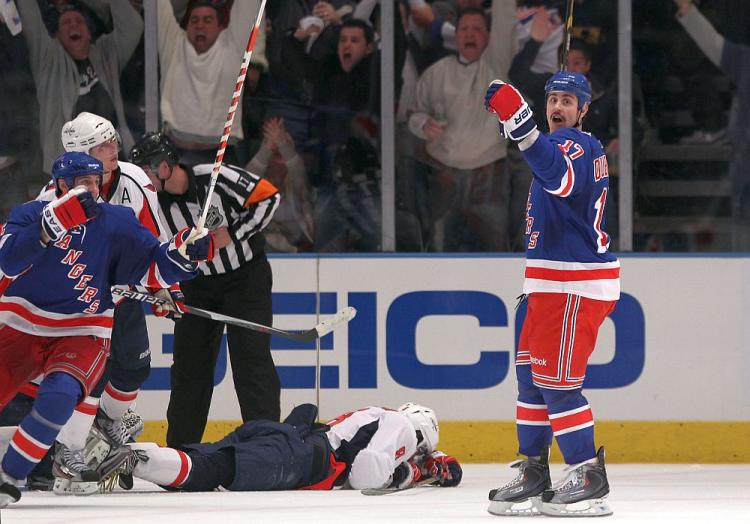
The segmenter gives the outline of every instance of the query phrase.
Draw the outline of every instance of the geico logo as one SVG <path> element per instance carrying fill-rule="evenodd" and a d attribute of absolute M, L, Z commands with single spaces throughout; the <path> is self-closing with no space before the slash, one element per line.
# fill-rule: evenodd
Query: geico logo
<path fill-rule="evenodd" d="M 493 387 L 513 377 L 509 375 L 526 310 L 526 301 L 514 312 L 515 318 L 509 319 L 507 306 L 499 296 L 488 292 L 465 290 L 444 291 L 407 291 L 388 303 L 376 292 L 325 292 L 320 294 L 320 315 L 333 314 L 342 307 L 353 306 L 359 312 L 346 328 L 325 336 L 319 341 L 323 357 L 320 387 L 332 389 L 376 389 L 394 382 L 407 388 L 433 390 L 474 390 Z M 624 293 L 610 319 L 615 328 L 614 355 L 610 362 L 588 366 L 585 387 L 607 389 L 627 386 L 638 379 L 645 364 L 645 322 L 642 307 L 633 296 Z M 284 388 L 315 388 L 315 343 L 300 343 L 274 337 L 271 344 L 279 363 L 277 368 Z M 445 363 L 425 363 L 417 354 L 420 321 L 428 317 L 439 317 L 446 330 L 451 329 L 451 317 L 475 317 L 478 325 L 460 336 L 460 346 L 430 347 Z M 294 328 L 284 321 L 285 314 L 315 320 L 316 294 L 311 292 L 273 293 L 274 325 L 288 329 Z M 164 332 L 160 334 L 154 323 L 149 326 L 155 359 L 146 389 L 169 389 L 169 365 L 157 365 L 160 346 L 162 355 L 172 353 L 171 324 L 158 324 Z M 487 337 L 480 332 L 488 328 L 513 329 L 513 344 L 485 349 Z M 224 337 L 216 366 L 215 385 L 227 379 L 226 339 Z M 295 324 L 301 328 L 306 325 L 295 319 Z"/>

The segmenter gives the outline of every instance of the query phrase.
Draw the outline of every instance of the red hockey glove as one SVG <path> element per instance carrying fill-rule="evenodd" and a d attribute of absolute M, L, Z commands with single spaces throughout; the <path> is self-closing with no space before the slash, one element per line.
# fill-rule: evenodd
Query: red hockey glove
<path fill-rule="evenodd" d="M 422 475 L 425 477 L 431 477 L 436 479 L 438 485 L 442 487 L 452 487 L 456 486 L 461 482 L 462 476 L 462 469 L 456 458 L 445 454 L 436 450 L 426 457 L 422 465 Z"/>
<path fill-rule="evenodd" d="M 498 80 L 493 80 L 488 87 L 485 97 L 485 110 L 497 114 L 502 126 L 505 136 L 515 141 L 519 141 L 531 134 L 537 127 L 533 117 L 533 113 L 519 92 L 511 85 Z"/>
<path fill-rule="evenodd" d="M 152 304 L 151 308 L 154 315 L 160 317 L 166 317 L 172 320 L 180 318 L 185 311 L 185 298 L 178 283 L 172 285 L 169 289 L 160 289 L 150 290 L 155 296 L 169 303 L 164 306 Z"/>
<path fill-rule="evenodd" d="M 83 187 L 75 187 L 64 195 L 47 204 L 42 210 L 41 219 L 44 232 L 53 242 L 59 240 L 67 231 L 88 221 L 98 216 L 100 210 L 99 206 L 93 198 L 92 194 Z"/>
<path fill-rule="evenodd" d="M 195 263 L 211 261 L 214 255 L 214 250 L 213 233 L 205 229 L 199 231 L 195 228 L 184 228 L 172 238 L 167 254 L 172 260 L 182 267 L 186 267 L 186 262 Z"/>
<path fill-rule="evenodd" d="M 421 477 L 421 471 L 414 463 L 406 461 L 397 466 L 391 478 L 391 481 L 388 486 L 393 488 L 404 489 L 411 487 L 419 481 Z"/>

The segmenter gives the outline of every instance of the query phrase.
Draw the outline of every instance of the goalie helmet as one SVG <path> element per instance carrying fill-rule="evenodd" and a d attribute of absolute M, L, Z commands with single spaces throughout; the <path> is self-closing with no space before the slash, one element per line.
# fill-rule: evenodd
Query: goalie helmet
<path fill-rule="evenodd" d="M 129 155 L 129 161 L 139 166 L 148 165 L 152 170 L 157 168 L 161 161 L 165 160 L 170 167 L 178 164 L 178 156 L 177 151 L 171 141 L 165 134 L 158 132 L 151 132 L 144 135 L 131 149 Z"/>
<path fill-rule="evenodd" d="M 586 77 L 582 74 L 569 71 L 558 71 L 549 78 L 545 85 L 545 94 L 548 95 L 552 92 L 564 92 L 572 94 L 576 96 L 578 101 L 578 109 L 580 110 L 584 104 L 590 103 L 592 98 L 590 85 Z"/>
<path fill-rule="evenodd" d="M 119 147 L 121 143 L 120 137 L 113 125 L 110 121 L 100 116 L 87 112 L 82 112 L 72 120 L 65 123 L 62 128 L 61 135 L 61 140 L 66 151 L 71 152 L 78 152 L 89 153 L 90 149 L 96 146 L 116 138 Z"/>
<path fill-rule="evenodd" d="M 59 184 L 59 180 L 63 180 L 69 188 L 73 188 L 77 177 L 94 174 L 99 176 L 99 185 L 101 185 L 103 170 L 103 164 L 95 158 L 85 153 L 79 152 L 66 152 L 59 156 L 54 162 L 52 168 L 52 176 L 56 190 L 56 195 L 61 197 L 61 192 Z"/>
<path fill-rule="evenodd" d="M 437 418 L 433 409 L 414 403 L 405 403 L 398 408 L 398 411 L 403 412 L 408 418 L 412 424 L 417 434 L 418 443 L 417 448 L 419 453 L 430 453 L 436 450 L 439 438 L 439 427 Z"/>

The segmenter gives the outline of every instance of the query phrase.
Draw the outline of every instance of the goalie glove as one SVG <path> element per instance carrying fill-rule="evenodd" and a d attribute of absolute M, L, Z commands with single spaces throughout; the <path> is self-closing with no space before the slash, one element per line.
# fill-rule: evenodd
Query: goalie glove
<path fill-rule="evenodd" d="M 398 465 L 392 474 L 390 483 L 388 484 L 388 488 L 406 489 L 417 483 L 421 477 L 421 471 L 416 465 L 408 461 Z"/>
<path fill-rule="evenodd" d="M 442 487 L 452 487 L 456 486 L 461 482 L 462 476 L 462 469 L 456 458 L 445 454 L 439 451 L 435 451 L 427 455 L 421 466 L 421 472 L 423 477 L 430 477 L 436 479 L 438 485 Z"/>
<path fill-rule="evenodd" d="M 511 85 L 498 80 L 493 80 L 488 86 L 484 101 L 486 111 L 497 114 L 501 124 L 503 134 L 514 141 L 521 141 L 538 128 L 533 118 L 533 113 L 519 92 Z"/>
<path fill-rule="evenodd" d="M 50 202 L 42 209 L 41 222 L 43 230 L 52 242 L 59 240 L 67 231 L 77 226 L 81 225 L 94 218 L 100 213 L 100 208 L 90 192 L 80 185 L 72 189 L 62 196 Z"/>
<path fill-rule="evenodd" d="M 170 288 L 149 289 L 153 295 L 167 302 L 165 306 L 154 304 L 151 305 L 152 311 L 155 316 L 162 317 L 166 317 L 172 320 L 180 318 L 185 311 L 185 297 L 181 290 L 179 283 L 171 285 Z"/>
<path fill-rule="evenodd" d="M 206 229 L 198 230 L 195 228 L 184 228 L 171 239 L 169 247 L 167 251 L 167 256 L 180 266 L 188 270 L 195 270 L 196 263 L 203 262 L 207 262 L 212 260 L 214 253 L 213 233 Z"/>

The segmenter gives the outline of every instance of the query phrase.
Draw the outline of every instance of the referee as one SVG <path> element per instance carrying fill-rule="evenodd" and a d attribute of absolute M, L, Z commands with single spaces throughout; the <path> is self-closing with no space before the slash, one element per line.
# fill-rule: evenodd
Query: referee
<path fill-rule="evenodd" d="M 238 167 L 223 164 L 208 209 L 205 226 L 214 232 L 218 252 L 211 262 L 199 264 L 199 277 L 181 284 L 186 304 L 266 325 L 272 325 L 272 272 L 264 251 L 265 240 L 262 231 L 270 222 L 280 202 L 280 193 L 270 182 Z M 202 441 L 212 397 L 214 371 L 225 323 L 195 316 L 183 317 L 175 322 L 170 399 L 167 414 L 167 446 L 174 447 Z M 149 133 L 142 137 L 130 151 L 130 161 L 143 168 L 157 190 L 162 221 L 173 233 L 198 222 L 211 178 L 212 164 L 199 164 L 192 167 L 180 163 L 175 148 L 165 134 Z M 228 346 L 234 383 L 243 421 L 262 419 L 278 421 L 280 417 L 280 383 L 270 350 L 270 335 L 227 325 Z"/>

